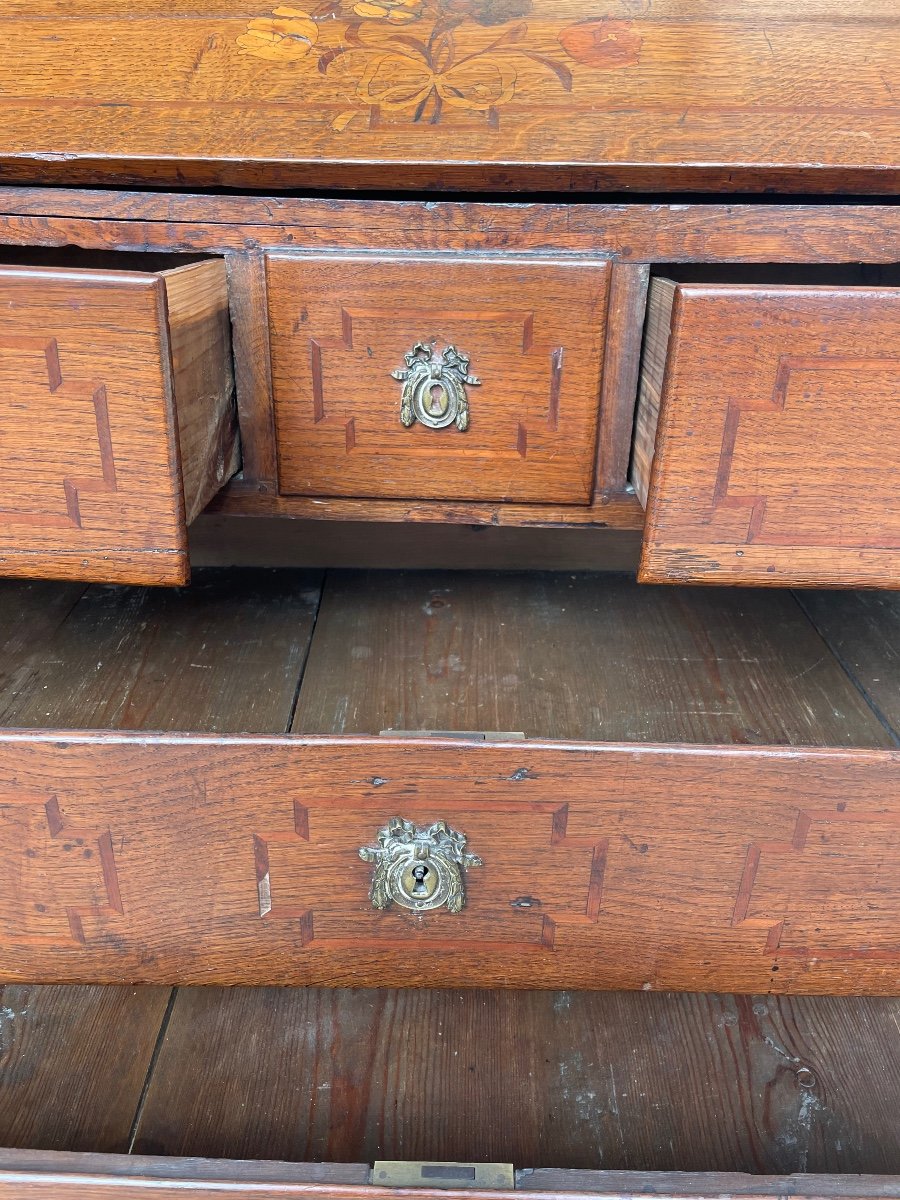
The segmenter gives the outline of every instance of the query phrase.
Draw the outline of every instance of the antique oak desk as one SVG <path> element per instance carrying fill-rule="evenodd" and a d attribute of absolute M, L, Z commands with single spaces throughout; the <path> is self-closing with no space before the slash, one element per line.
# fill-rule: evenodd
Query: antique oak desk
<path fill-rule="evenodd" d="M 900 9 L 884 0 L 313 0 L 275 7 L 243 0 L 0 0 L 0 1140 L 0 1200 L 213 1197 L 344 1200 L 480 1195 L 900 1197 L 900 450 Z"/>

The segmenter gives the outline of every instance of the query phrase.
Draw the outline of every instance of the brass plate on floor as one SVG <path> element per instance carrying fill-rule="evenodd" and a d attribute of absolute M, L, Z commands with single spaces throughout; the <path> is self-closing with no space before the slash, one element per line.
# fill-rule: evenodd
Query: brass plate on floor
<path fill-rule="evenodd" d="M 388 1187 L 423 1187 L 427 1188 L 513 1190 L 515 1185 L 514 1165 L 502 1163 L 445 1163 L 414 1161 L 376 1161 L 372 1167 L 371 1184 Z"/>

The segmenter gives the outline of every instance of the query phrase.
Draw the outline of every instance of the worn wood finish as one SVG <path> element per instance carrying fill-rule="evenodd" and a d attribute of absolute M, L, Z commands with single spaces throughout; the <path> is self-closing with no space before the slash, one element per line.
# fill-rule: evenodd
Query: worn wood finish
<path fill-rule="evenodd" d="M 630 478 L 640 504 L 646 509 L 648 501 L 652 468 L 655 454 L 662 392 L 667 364 L 672 322 L 672 311 L 677 289 L 671 280 L 655 279 L 649 298 L 645 334 L 643 339 L 638 396 L 635 418 L 630 471 Z"/>
<path fill-rule="evenodd" d="M 254 253 L 230 253 L 226 259 L 229 285 L 228 289 L 234 345 L 234 365 L 239 417 L 242 431 L 242 483 L 262 493 L 276 491 L 277 467 L 271 382 L 271 366 L 265 280 L 265 263 L 262 255 Z"/>
<path fill-rule="evenodd" d="M 190 524 L 231 476 L 240 468 L 240 461 L 225 264 L 220 260 L 196 263 L 162 272 L 165 294 L 186 524 Z"/>
<path fill-rule="evenodd" d="M 900 1090 L 899 1000 L 871 998 L 757 997 L 631 993 L 264 989 L 180 989 L 136 1130 L 135 1148 L 142 1153 L 259 1159 L 366 1161 L 389 1158 L 459 1161 L 506 1161 L 559 1171 L 554 1186 L 565 1193 L 571 1168 L 772 1172 L 811 1171 L 898 1171 L 900 1162 L 895 1116 Z M 519 1187 L 534 1188 L 536 1174 L 520 1172 Z"/>
<path fill-rule="evenodd" d="M 396 524 L 445 524 L 488 527 L 551 529 L 575 528 L 638 531 L 644 527 L 644 513 L 635 495 L 619 494 L 599 497 L 592 504 L 578 505 L 532 504 L 421 500 L 378 500 L 354 498 L 282 496 L 268 494 L 252 484 L 247 486 L 236 480 L 209 505 L 212 513 L 332 521 L 365 520 Z"/>
<path fill-rule="evenodd" d="M 403 985 L 652 988 L 892 993 L 898 988 L 898 755 L 887 751 L 758 750 L 536 743 L 493 744 L 352 739 L 231 739 L 138 735 L 9 733 L 1 738 L 3 978 L 399 986 Z M 458 916 L 375 911 L 368 898 L 370 871 L 356 854 L 397 813 L 422 825 L 441 817 L 461 828 L 488 865 L 469 872 L 467 908 Z"/>
<path fill-rule="evenodd" d="M 487 203 L 455 200 L 415 201 L 169 194 L 5 187 L 0 190 L 0 241 L 14 245 L 79 245 L 117 249 L 228 252 L 290 246 L 313 248 L 355 247 L 385 250 L 543 250 L 555 254 L 573 250 L 626 262 L 896 263 L 900 241 L 900 208 L 873 204 L 715 204 L 693 203 L 631 204 Z"/>
<path fill-rule="evenodd" d="M 507 730 L 542 738 L 705 743 L 888 746 L 893 743 L 788 594 L 637 588 L 631 578 L 594 576 L 368 572 L 329 577 L 292 726 L 296 734 L 377 734 L 382 730 Z"/>
<path fill-rule="evenodd" d="M 611 277 L 599 429 L 597 470 L 595 484 L 595 497 L 623 492 L 627 483 L 631 433 L 634 420 L 640 372 L 641 347 L 649 281 L 649 266 L 618 263 L 613 266 Z"/>
<path fill-rule="evenodd" d="M 280 490 L 287 494 L 587 503 L 592 493 L 609 271 L 608 263 L 490 256 L 391 257 L 387 256 L 271 254 L 266 258 Z M 439 357 L 453 347 L 467 357 L 467 410 L 458 410 L 436 374 L 432 390 L 442 393 L 443 407 L 436 408 L 433 394 L 424 400 L 425 418 L 436 414 L 448 424 L 438 430 L 415 418 L 412 401 L 406 427 L 401 421 L 401 384 L 390 373 L 411 366 L 404 358 L 419 344 L 432 345 Z"/>
<path fill-rule="evenodd" d="M 4 24 L 0 56 L 4 114 L 0 167 L 7 181 L 187 183 L 197 186 L 558 189 L 893 191 L 897 183 L 897 108 L 890 82 L 900 48 L 897 12 L 886 0 L 846 6 L 825 0 L 788 15 L 781 4 L 730 0 L 712 10 L 701 0 L 656 0 L 651 11 L 626 0 L 421 0 L 283 12 L 247 0 L 178 12 L 166 2 L 148 0 L 126 14 L 108 1 L 34 7 L 18 0 Z M 148 76 L 154 83 L 152 102 L 143 87 Z"/>
<path fill-rule="evenodd" d="M 0 586 L 0 645 L 3 651 L 0 710 L 6 724 L 52 723 L 74 726 L 181 728 L 187 726 L 223 731 L 286 729 L 315 613 L 318 577 L 306 572 L 200 572 L 190 590 L 129 590 L 105 587 L 84 588 L 80 585 L 4 581 Z M 169 988 L 83 987 L 31 987 L 16 984 L 0 990 L 0 1145 L 107 1151 L 126 1150 L 169 997 Z M 68 841 L 65 832 L 56 841 L 70 868 L 77 853 L 85 867 L 111 850 L 110 840 L 87 846 L 76 830 Z M 69 930 L 78 928 L 75 909 L 68 909 Z"/>
<path fill-rule="evenodd" d="M 189 590 L 160 590 L 91 587 L 58 629 L 32 648 L 27 661 L 0 686 L 0 721 L 7 726 L 34 727 L 180 730 L 186 728 L 223 733 L 283 732 L 289 723 L 318 605 L 320 576 L 315 572 L 201 571 Z"/>
<path fill-rule="evenodd" d="M 0 485 L 4 499 L 0 538 L 0 570 L 7 575 L 176 584 L 188 580 L 186 519 L 234 469 L 227 326 L 224 322 L 225 282 L 221 263 L 202 263 L 161 275 L 57 268 L 0 268 L 0 301 L 5 313 L 0 349 L 0 387 L 6 407 Z M 184 433 L 179 443 L 177 405 L 184 410 Z"/>
<path fill-rule="evenodd" d="M 0 1153 L 0 1195 L 6 1200 L 29 1200 L 33 1196 L 53 1195 L 68 1200 L 96 1200 L 111 1193 L 123 1198 L 148 1196 L 168 1200 L 187 1194 L 205 1200 L 221 1196 L 224 1188 L 236 1196 L 249 1195 L 265 1200 L 307 1197 L 311 1200 L 388 1200 L 401 1194 L 411 1200 L 434 1200 L 433 1189 L 386 1189 L 368 1185 L 368 1164 L 339 1164 L 252 1162 L 5 1150 Z M 733 1172 L 690 1173 L 676 1172 L 561 1171 L 524 1169 L 517 1172 L 517 1194 L 524 1200 L 577 1193 L 592 1197 L 625 1200 L 637 1191 L 666 1200 L 698 1196 L 723 1200 L 744 1196 L 775 1198 L 798 1196 L 806 1200 L 895 1200 L 900 1193 L 900 1179 L 889 1175 L 827 1175 L 755 1176 Z M 508 1200 L 509 1192 L 440 1190 L 447 1200 Z"/>
<path fill-rule="evenodd" d="M 50 1150 L 117 1152 L 129 1149 L 132 1127 L 170 995 L 167 987 L 34 987 L 19 984 L 0 988 L 0 1140 L 3 1146 Z"/>
<path fill-rule="evenodd" d="M 695 582 L 767 585 L 897 586 L 900 563 L 900 512 L 896 503 L 900 414 L 896 402 L 900 379 L 900 289 L 680 284 L 673 286 L 672 326 L 664 375 L 640 575 L 642 582 Z"/>
<path fill-rule="evenodd" d="M 856 591 L 852 592 L 807 592 L 800 595 L 799 600 L 831 649 L 867 696 L 870 703 L 896 738 L 900 739 L 900 595 L 892 593 Z"/>

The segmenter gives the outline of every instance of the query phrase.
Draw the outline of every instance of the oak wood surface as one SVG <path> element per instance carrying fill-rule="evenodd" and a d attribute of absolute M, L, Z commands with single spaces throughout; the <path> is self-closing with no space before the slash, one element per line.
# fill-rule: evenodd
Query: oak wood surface
<path fill-rule="evenodd" d="M 900 678 L 897 671 L 900 658 L 900 595 L 881 592 L 821 592 L 811 591 L 799 594 L 800 602 L 834 653 L 867 696 L 869 703 L 896 737 L 900 740 Z"/>
<path fill-rule="evenodd" d="M 622 493 L 627 483 L 631 433 L 633 426 L 640 374 L 640 359 L 649 281 L 649 266 L 618 263 L 612 267 L 601 400 L 595 496 Z"/>
<path fill-rule="evenodd" d="M 895 499 L 900 427 L 896 397 L 900 379 L 900 292 L 896 289 L 682 284 L 675 286 L 668 356 L 664 374 L 640 574 L 642 582 L 695 582 L 768 585 L 897 586 L 900 545 L 900 516 Z"/>
<path fill-rule="evenodd" d="M 891 746 L 892 741 L 789 594 L 639 588 L 632 579 L 615 575 L 407 573 L 334 573 L 328 577 L 292 729 L 301 734 L 377 734 L 382 730 L 507 730 L 538 738 L 749 744 Z"/>
<path fill-rule="evenodd" d="M 314 496 L 387 497 L 587 504 L 593 492 L 596 437 L 610 270 L 606 262 L 503 256 L 390 257 L 373 251 L 369 254 L 269 254 L 266 267 L 280 491 Z M 448 400 L 446 428 L 430 428 L 410 409 L 410 428 L 401 423 L 401 385 L 391 372 L 411 366 L 406 356 L 423 343 L 442 356 L 452 347 L 468 358 L 467 419 L 461 427 Z"/>
<path fill-rule="evenodd" d="M 164 283 L 186 524 L 190 524 L 240 466 L 240 448 L 238 440 L 225 262 L 220 259 L 194 263 L 160 273 Z"/>
<path fill-rule="evenodd" d="M 895 1027 L 900 1007 L 897 999 L 686 995 L 631 993 L 264 989 L 181 989 L 174 1005 L 136 1132 L 135 1149 L 144 1154 L 353 1162 L 395 1158 L 446 1161 L 502 1161 L 560 1171 L 553 1183 L 561 1191 L 573 1190 L 566 1171 L 598 1167 L 619 1171 L 888 1172 L 900 1170 L 894 1115 L 900 1094 L 900 1050 Z M 518 1186 L 532 1189 L 540 1180 L 525 1170 Z"/>
<path fill-rule="evenodd" d="M 117 1152 L 129 1149 L 132 1126 L 169 1000 L 169 987 L 32 986 L 20 984 L 0 987 L 0 1140 L 3 1146 L 51 1150 Z"/>
<path fill-rule="evenodd" d="M 471 200 L 416 201 L 239 196 L 0 187 L 0 241 L 14 245 L 78 245 L 135 250 L 165 247 L 174 252 L 252 252 L 264 247 L 372 247 L 387 250 L 538 250 L 603 254 L 624 262 L 865 262 L 896 263 L 900 231 L 900 210 L 888 204 L 630 203 L 487 203 Z"/>
<path fill-rule="evenodd" d="M 179 584 L 188 578 L 184 478 L 193 508 L 209 497 L 205 459 L 213 453 L 220 484 L 237 464 L 219 433 L 231 404 L 227 337 L 212 305 L 215 295 L 224 303 L 224 273 L 214 265 L 199 264 L 165 276 L 138 272 L 16 267 L 0 267 L 0 300 L 6 312 L 0 346 L 0 380 L 6 410 L 0 486 L 4 499 L 0 538 L 0 567 L 5 575 Z M 183 446 L 178 443 L 176 392 L 183 401 L 186 421 Z M 167 314 L 166 287 L 172 287 L 171 321 Z"/>
<path fill-rule="evenodd" d="M 628 0 L 470 0 L 419 0 L 362 6 L 350 2 L 286 12 L 246 0 L 179 11 L 164 0 L 143 3 L 125 13 L 109 2 L 33 5 L 17 0 L 4 23 L 0 55 L 4 116 L 0 168 L 8 181 L 180 183 L 189 186 L 455 188 L 506 190 L 596 189 L 890 191 L 897 186 L 897 102 L 890 82 L 900 46 L 896 9 L 880 0 L 807 4 L 799 12 L 737 0 L 711 7 L 700 0 L 656 0 L 651 9 Z"/>
<path fill-rule="evenodd" d="M 667 365 L 672 322 L 672 311 L 677 289 L 674 281 L 657 278 L 653 282 L 648 301 L 647 319 L 642 348 L 638 397 L 635 417 L 630 472 L 631 481 L 638 499 L 645 510 L 648 500 L 652 468 L 655 455 L 662 392 Z"/>
<path fill-rule="evenodd" d="M 274 1196 L 305 1195 L 326 1198 L 330 1184 L 339 1197 L 385 1197 L 396 1192 L 368 1186 L 369 1164 L 268 1162 L 39 1151 L 5 1149 L 0 1152 L 1 1183 L 8 1189 L 42 1175 L 48 1187 L 77 1189 L 71 1194 L 85 1196 L 84 1188 L 119 1180 L 151 1186 L 176 1181 L 183 1187 L 227 1183 L 249 1186 L 258 1195 L 261 1185 L 275 1188 Z M 896 1177 L 884 1174 L 820 1175 L 805 1173 L 782 1176 L 764 1176 L 728 1171 L 715 1172 L 568 1170 L 523 1168 L 516 1172 L 517 1188 L 528 1196 L 575 1192 L 603 1196 L 626 1196 L 634 1192 L 661 1197 L 710 1197 L 753 1196 L 774 1197 L 797 1196 L 810 1200 L 844 1197 L 851 1200 L 895 1200 L 900 1186 Z M 404 1191 L 417 1200 L 426 1200 L 423 1188 Z M 348 1193 L 347 1186 L 356 1184 L 356 1193 Z M 460 1200 L 460 1193 L 451 1191 L 452 1200 Z M 487 1193 L 496 1200 L 502 1193 Z"/>
<path fill-rule="evenodd" d="M 190 588 L 181 590 L 124 589 L 97 585 L 88 590 L 56 631 L 31 648 L 28 660 L 0 688 L 0 720 L 5 726 L 177 730 L 188 728 L 217 733 L 280 732 L 287 728 L 318 605 L 320 576 L 317 572 L 223 571 L 201 571 Z"/>
<path fill-rule="evenodd" d="M 891 994 L 897 989 L 897 752 L 868 750 L 718 749 L 560 743 L 509 743 L 367 739 L 231 739 L 71 732 L 66 734 L 5 734 L 0 741 L 0 780 L 3 788 L 2 975 L 8 979 L 411 986 L 415 985 L 622 988 Z M 396 814 L 422 824 L 441 818 L 461 827 L 488 865 L 468 873 L 468 906 L 448 924 L 446 911 L 418 918 L 370 907 L 369 870 L 356 854 Z"/>
<path fill-rule="evenodd" d="M 189 590 L 126 589 L 4 580 L 0 586 L 0 643 L 3 653 L 0 711 L 6 724 L 41 722 L 126 729 L 144 725 L 250 731 L 287 727 L 315 612 L 319 577 L 308 572 L 200 572 Z M 169 988 L 19 986 L 0 988 L 0 1145 L 103 1151 L 126 1150 L 169 999 Z M 62 846 L 95 852 L 76 834 Z"/>

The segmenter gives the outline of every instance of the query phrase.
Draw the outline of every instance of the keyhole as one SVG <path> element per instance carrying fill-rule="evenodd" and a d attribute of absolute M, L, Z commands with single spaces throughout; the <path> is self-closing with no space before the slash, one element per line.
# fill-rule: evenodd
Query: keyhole
<path fill-rule="evenodd" d="M 414 867 L 412 873 L 414 883 L 412 893 L 413 897 L 429 895 L 424 881 L 429 873 L 428 865 L 420 864 Z"/>
<path fill-rule="evenodd" d="M 428 410 L 431 415 L 436 416 L 441 416 L 447 411 L 448 403 L 444 387 L 440 384 L 435 384 L 430 389 L 429 393 Z"/>

